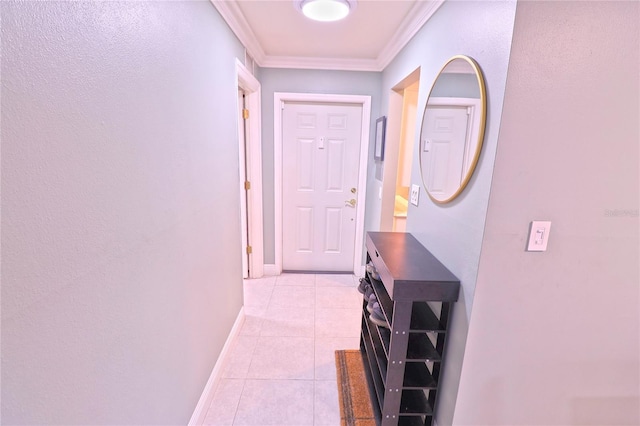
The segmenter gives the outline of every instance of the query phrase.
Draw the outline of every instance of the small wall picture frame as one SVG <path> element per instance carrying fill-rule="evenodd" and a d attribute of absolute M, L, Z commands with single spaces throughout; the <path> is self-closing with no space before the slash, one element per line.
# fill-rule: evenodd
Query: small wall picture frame
<path fill-rule="evenodd" d="M 385 136 L 386 132 L 386 116 L 382 116 L 376 120 L 375 135 L 374 160 L 383 161 L 384 159 Z"/>

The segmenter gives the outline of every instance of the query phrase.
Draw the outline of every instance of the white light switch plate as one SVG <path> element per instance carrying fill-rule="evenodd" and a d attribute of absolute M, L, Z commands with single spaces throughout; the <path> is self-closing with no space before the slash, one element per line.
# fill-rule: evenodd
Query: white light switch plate
<path fill-rule="evenodd" d="M 419 186 L 414 184 L 411 188 L 410 199 L 411 204 L 418 206 L 419 194 L 420 187 Z"/>
<path fill-rule="evenodd" d="M 551 224 L 551 221 L 532 221 L 531 223 L 529 236 L 527 248 L 527 251 L 546 251 L 547 247 Z"/>

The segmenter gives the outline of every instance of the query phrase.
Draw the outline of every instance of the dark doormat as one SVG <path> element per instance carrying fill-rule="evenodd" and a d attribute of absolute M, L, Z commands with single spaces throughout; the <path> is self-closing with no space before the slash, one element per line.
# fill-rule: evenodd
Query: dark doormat
<path fill-rule="evenodd" d="M 364 370 L 362 356 L 359 350 L 339 350 L 335 352 L 341 421 L 341 426 L 375 426 L 376 424 L 374 417 Z"/>

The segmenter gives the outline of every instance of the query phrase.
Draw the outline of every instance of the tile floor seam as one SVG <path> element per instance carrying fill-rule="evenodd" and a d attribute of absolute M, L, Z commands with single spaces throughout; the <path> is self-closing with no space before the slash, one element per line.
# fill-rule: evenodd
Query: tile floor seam
<path fill-rule="evenodd" d="M 237 417 L 245 387 L 248 376 L 257 348 L 258 341 L 262 333 L 262 322 L 263 324 L 265 314 L 261 312 L 260 316 L 261 326 L 257 336 L 255 336 L 256 340 L 256 345 L 254 345 L 251 355 L 249 365 L 247 369 L 247 373 L 242 380 L 242 388 L 240 392 L 240 396 L 236 405 L 233 416 L 232 426 L 236 424 Z M 269 305 L 275 286 L 275 279 L 274 284 L 269 286 L 272 288 L 270 289 L 268 299 L 267 297 L 265 312 Z M 235 340 L 239 336 L 236 336 Z"/>
<path fill-rule="evenodd" d="M 313 388 L 312 421 L 312 425 L 316 424 L 316 378 L 317 373 L 316 368 L 316 325 L 317 291 L 317 275 L 314 275 L 314 289 L 313 294 L 314 298 L 313 309 L 313 326 L 312 330 L 313 338 L 313 375 L 314 379 Z"/>
<path fill-rule="evenodd" d="M 253 378 L 249 377 L 245 379 L 225 379 L 228 380 L 240 380 L 247 381 L 245 380 L 258 381 L 275 381 L 273 380 L 282 381 L 302 381 L 300 382 L 308 381 L 313 382 L 316 380 L 312 378 L 275 378 L 261 377 L 257 377 Z M 329 379 L 321 379 L 318 381 L 329 381 Z"/>
<path fill-rule="evenodd" d="M 240 397 L 235 407 L 235 409 L 233 415 L 232 423 L 231 425 L 233 426 L 235 423 L 236 418 L 240 404 L 241 397 L 246 383 L 246 379 L 242 379 L 242 387 L 240 391 Z"/>
<path fill-rule="evenodd" d="M 273 284 L 274 285 L 270 285 L 271 289 L 270 290 L 269 295 L 266 302 L 266 306 L 268 307 L 271 301 L 272 296 L 273 298 L 273 294 L 276 284 L 276 279 Z M 262 319 L 264 320 L 264 315 L 261 315 Z"/>

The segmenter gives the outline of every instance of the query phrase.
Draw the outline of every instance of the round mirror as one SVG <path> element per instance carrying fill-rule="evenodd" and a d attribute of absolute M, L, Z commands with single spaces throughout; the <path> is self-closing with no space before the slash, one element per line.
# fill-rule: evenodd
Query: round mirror
<path fill-rule="evenodd" d="M 442 67 L 430 91 L 423 116 L 420 135 L 420 165 L 423 184 L 430 198 L 437 203 L 445 203 L 451 201 L 462 192 L 472 175 L 480 154 L 484 136 L 486 112 L 486 94 L 484 81 L 480 68 L 474 60 L 465 56 L 454 56 Z"/>

